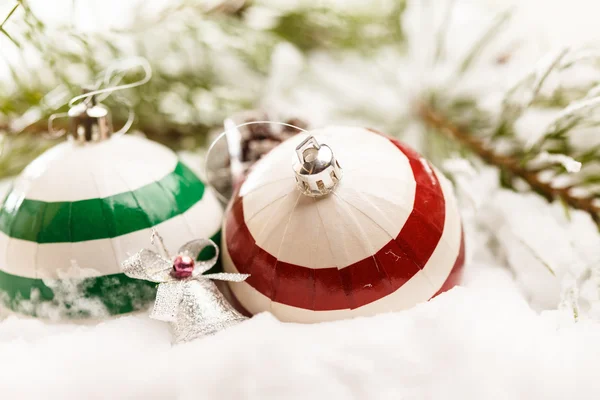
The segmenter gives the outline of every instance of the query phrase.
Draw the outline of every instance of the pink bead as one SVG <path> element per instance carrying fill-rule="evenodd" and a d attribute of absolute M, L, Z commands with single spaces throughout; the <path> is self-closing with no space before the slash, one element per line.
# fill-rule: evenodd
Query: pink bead
<path fill-rule="evenodd" d="M 173 263 L 173 269 L 171 275 L 178 279 L 182 279 L 187 278 L 191 276 L 193 271 L 195 262 L 191 257 L 178 255 L 175 259 Z"/>

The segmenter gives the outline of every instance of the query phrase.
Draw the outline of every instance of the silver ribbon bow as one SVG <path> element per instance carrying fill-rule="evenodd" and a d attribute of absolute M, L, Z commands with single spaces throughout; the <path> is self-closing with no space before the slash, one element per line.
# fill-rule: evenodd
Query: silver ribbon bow
<path fill-rule="evenodd" d="M 148 249 L 143 249 L 122 263 L 122 270 L 127 276 L 159 283 L 155 303 L 150 317 L 159 320 L 171 322 L 175 332 L 175 342 L 183 342 L 192 340 L 198 337 L 208 335 L 247 319 L 233 308 L 227 301 L 212 280 L 240 282 L 246 279 L 250 275 L 233 273 L 218 273 L 202 275 L 217 263 L 219 252 L 218 247 L 211 239 L 200 239 L 191 241 L 180 247 L 177 256 L 186 256 L 196 260 L 201 251 L 208 246 L 212 246 L 215 250 L 215 255 L 208 261 L 195 261 L 191 276 L 184 278 L 178 278 L 172 274 L 175 257 L 170 257 L 161 237 L 153 229 L 151 241 L 159 250 L 160 254 Z"/>

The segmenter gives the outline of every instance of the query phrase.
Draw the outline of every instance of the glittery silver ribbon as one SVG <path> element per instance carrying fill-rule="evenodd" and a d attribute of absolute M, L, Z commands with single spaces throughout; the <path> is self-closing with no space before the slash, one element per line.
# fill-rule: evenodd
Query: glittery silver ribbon
<path fill-rule="evenodd" d="M 218 273 L 202 275 L 216 264 L 218 257 L 218 247 L 211 239 L 200 239 L 191 241 L 183 245 L 178 252 L 177 256 L 187 256 L 195 260 L 203 249 L 208 246 L 212 246 L 215 250 L 215 255 L 208 261 L 196 261 L 191 277 L 180 279 L 172 275 L 173 263 L 174 258 L 170 257 L 158 233 L 153 231 L 151 241 L 158 247 L 161 254 L 147 249 L 143 249 L 122 263 L 121 267 L 124 273 L 130 277 L 159 283 L 155 303 L 150 317 L 159 320 L 171 322 L 173 327 L 176 343 L 186 342 L 202 336 L 211 334 L 247 319 L 233 308 L 227 301 L 212 280 L 240 282 L 246 279 L 250 275 L 231 273 Z"/>

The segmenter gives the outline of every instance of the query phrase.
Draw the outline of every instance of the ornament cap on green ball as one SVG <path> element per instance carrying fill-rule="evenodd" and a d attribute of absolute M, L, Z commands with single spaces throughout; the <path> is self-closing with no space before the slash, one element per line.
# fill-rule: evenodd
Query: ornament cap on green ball
<path fill-rule="evenodd" d="M 98 103 L 95 95 L 92 95 L 78 104 L 71 107 L 68 112 L 69 122 L 69 137 L 80 143 L 86 143 L 86 142 L 107 140 L 113 133 L 111 118 L 109 109 L 102 104 Z M 84 89 L 84 94 L 91 91 Z"/>

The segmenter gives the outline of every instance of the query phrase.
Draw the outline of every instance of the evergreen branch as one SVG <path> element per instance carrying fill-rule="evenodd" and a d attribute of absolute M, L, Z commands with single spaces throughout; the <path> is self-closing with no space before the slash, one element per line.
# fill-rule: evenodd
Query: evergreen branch
<path fill-rule="evenodd" d="M 0 85 L 0 132 L 5 137 L 0 146 L 0 177 L 16 172 L 7 165 L 24 165 L 38 154 L 34 149 L 28 149 L 28 140 L 35 140 L 46 133 L 46 120 L 51 113 L 66 111 L 66 100 L 80 93 L 81 86 L 93 82 L 112 60 L 137 55 L 147 58 L 153 68 L 153 79 L 146 85 L 129 91 L 125 94 L 133 105 L 136 118 L 133 128 L 175 149 L 190 149 L 204 144 L 208 130 L 221 124 L 223 118 L 241 110 L 254 108 L 259 104 L 261 92 L 268 77 L 273 51 L 280 42 L 288 42 L 306 52 L 326 48 L 331 51 L 372 49 L 402 42 L 400 18 L 405 2 L 397 1 L 393 10 L 338 14 L 330 9 L 310 5 L 295 9 L 279 10 L 273 25 L 263 30 L 254 29 L 243 17 L 247 9 L 254 6 L 254 1 L 228 0 L 215 9 L 207 10 L 194 2 L 183 0 L 170 5 L 158 18 L 139 15 L 132 26 L 118 31 L 84 34 L 74 31 L 72 26 L 53 28 L 46 25 L 28 6 L 26 0 L 19 0 L 24 15 L 16 21 L 22 48 L 21 53 L 38 54 L 41 60 L 33 67 L 24 59 L 9 64 L 15 85 Z M 127 110 L 109 103 L 116 128 L 127 119 Z M 60 92 L 63 97 L 50 99 L 47 93 Z M 124 83 L 136 77 L 128 76 Z M 26 141 L 17 137 L 22 133 Z"/>
<path fill-rule="evenodd" d="M 545 83 L 551 75 L 559 81 L 562 73 L 574 67 L 587 63 L 597 70 L 600 66 L 600 52 L 588 49 L 573 50 L 565 48 L 545 58 L 510 89 L 505 94 L 500 111 L 496 116 L 480 109 L 476 98 L 447 97 L 443 92 L 434 91 L 428 101 L 419 103 L 417 109 L 417 117 L 427 126 L 462 150 L 476 155 L 487 164 L 498 168 L 501 186 L 516 190 L 519 180 L 526 183 L 530 189 L 550 201 L 560 201 L 568 215 L 569 207 L 587 212 L 600 230 L 600 175 L 598 171 L 600 156 L 600 145 L 584 148 L 574 144 L 571 137 L 576 134 L 578 129 L 600 125 L 592 113 L 600 109 L 600 86 L 597 82 L 553 87 L 549 98 L 543 89 Z M 515 130 L 516 122 L 535 105 L 563 109 L 540 137 L 529 139 L 524 143 Z M 460 64 L 458 75 L 462 75 L 474 68 L 475 61 L 492 42 L 510 14 L 506 13 L 499 15 L 492 24 L 475 43 Z"/>
<path fill-rule="evenodd" d="M 558 200 L 573 208 L 587 212 L 600 229 L 600 207 L 595 204 L 593 196 L 577 197 L 572 194 L 573 186 L 556 187 L 550 182 L 543 181 L 540 177 L 540 171 L 528 169 L 521 159 L 510 155 L 499 154 L 484 142 L 484 140 L 474 135 L 470 131 L 455 124 L 447 117 L 431 106 L 426 104 L 420 104 L 418 112 L 419 117 L 429 126 L 449 138 L 458 142 L 491 166 L 495 166 L 512 177 L 520 178 L 528 184 L 531 189 L 549 201 Z"/>

